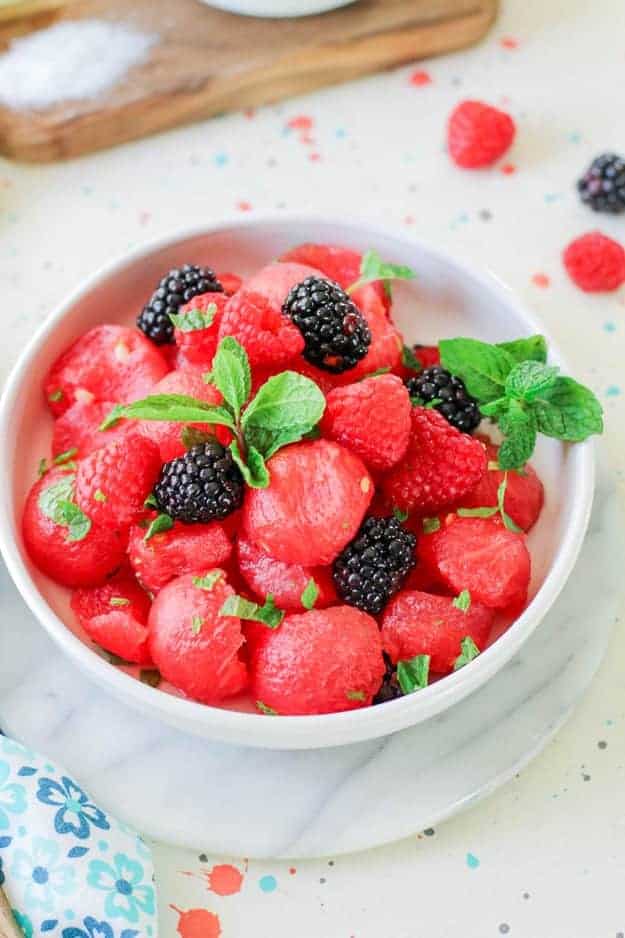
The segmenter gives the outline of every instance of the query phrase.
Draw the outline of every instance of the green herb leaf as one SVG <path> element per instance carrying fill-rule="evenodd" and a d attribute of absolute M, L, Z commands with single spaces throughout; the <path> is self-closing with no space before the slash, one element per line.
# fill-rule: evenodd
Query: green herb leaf
<path fill-rule="evenodd" d="M 235 616 L 244 620 L 257 621 L 272 629 L 278 628 L 286 614 L 277 608 L 274 603 L 272 594 L 268 594 L 262 607 L 257 604 L 237 595 L 230 595 L 221 607 L 219 614 L 223 616 Z"/>
<path fill-rule="evenodd" d="M 212 590 L 217 582 L 222 578 L 223 574 L 221 570 L 213 570 L 202 576 L 194 576 L 192 579 L 192 583 L 194 587 L 208 591 Z"/>
<path fill-rule="evenodd" d="M 471 603 L 471 594 L 466 588 L 452 601 L 452 605 L 456 608 L 466 613 L 470 609 Z"/>
<path fill-rule="evenodd" d="M 402 362 L 403 366 L 416 372 L 422 370 L 422 363 L 420 362 L 413 349 L 406 345 L 403 345 L 402 354 Z"/>
<path fill-rule="evenodd" d="M 558 377 L 554 384 L 532 402 L 538 430 L 548 436 L 570 442 L 580 442 L 595 434 L 603 433 L 603 413 L 601 405 L 591 390 L 568 377 Z"/>
<path fill-rule="evenodd" d="M 48 395 L 48 400 L 51 402 L 59 402 L 63 397 L 63 391 L 60 389 L 56 389 Z"/>
<path fill-rule="evenodd" d="M 407 520 L 409 516 L 409 513 L 397 507 L 393 507 L 393 515 L 398 521 L 403 522 Z"/>
<path fill-rule="evenodd" d="M 467 636 L 461 640 L 461 654 L 456 659 L 454 663 L 454 671 L 459 669 L 474 659 L 480 654 L 480 650 L 470 636 Z"/>
<path fill-rule="evenodd" d="M 505 527 L 509 530 L 515 533 L 522 533 L 522 529 L 515 523 L 505 510 L 505 496 L 508 480 L 508 476 L 506 472 L 503 480 L 498 487 L 497 497 L 498 501 L 498 509 Z"/>
<path fill-rule="evenodd" d="M 498 513 L 498 508 L 495 506 L 490 507 L 461 508 L 457 509 L 456 514 L 461 517 L 465 517 L 469 518 L 473 517 L 482 518 L 488 518 L 493 516 Z"/>
<path fill-rule="evenodd" d="M 286 371 L 270 378 L 263 384 L 243 415 L 242 426 L 248 448 L 253 447 L 267 460 L 281 447 L 299 440 L 313 429 L 320 419 L 325 408 L 325 398 L 318 386 L 305 376 L 290 371 Z"/>
<path fill-rule="evenodd" d="M 553 385 L 560 369 L 555 366 L 550 366 L 531 360 L 515 365 L 506 379 L 505 391 L 506 396 L 529 402 Z"/>
<path fill-rule="evenodd" d="M 357 701 L 361 702 L 366 700 L 366 695 L 364 691 L 360 690 L 348 690 L 346 693 L 346 698 L 351 701 Z"/>
<path fill-rule="evenodd" d="M 199 308 L 195 308 L 183 313 L 175 314 L 169 314 L 170 319 L 176 328 L 185 333 L 205 329 L 212 325 L 217 309 L 216 303 L 209 303 L 204 311 Z"/>
<path fill-rule="evenodd" d="M 264 457 L 256 450 L 255 446 L 249 445 L 247 451 L 247 462 L 242 458 L 238 442 L 234 439 L 229 446 L 233 459 L 239 468 L 246 483 L 253 488 L 267 488 L 270 480 Z"/>
<path fill-rule="evenodd" d="M 204 621 L 201 616 L 197 615 L 192 615 L 191 629 L 193 634 L 197 636 L 200 632 L 204 623 Z"/>
<path fill-rule="evenodd" d="M 379 368 L 372 372 L 362 375 L 357 381 L 363 381 L 367 379 L 374 378 L 381 376 L 390 372 L 390 366 L 384 366 Z"/>
<path fill-rule="evenodd" d="M 158 509 L 158 503 L 155 495 L 152 493 L 144 500 L 144 507 L 149 508 L 153 508 Z"/>
<path fill-rule="evenodd" d="M 396 279 L 402 279 L 406 280 L 415 278 L 415 273 L 409 266 L 396 265 L 384 262 L 377 252 L 370 250 L 363 255 L 361 263 L 359 279 L 346 290 L 349 295 L 353 293 L 365 284 L 373 281 L 382 280 L 387 290 L 391 287 L 389 281 Z"/>
<path fill-rule="evenodd" d="M 430 660 L 430 655 L 418 655 L 409 660 L 403 661 L 399 661 L 397 665 L 397 678 L 403 694 L 409 694 L 426 687 L 428 683 Z"/>
<path fill-rule="evenodd" d="M 75 504 L 70 501 L 59 501 L 59 508 L 62 515 L 62 519 L 60 523 L 68 528 L 67 542 L 77 542 L 83 540 L 88 534 L 91 529 L 92 523 L 88 516 Z"/>
<path fill-rule="evenodd" d="M 537 432 L 537 422 L 534 409 L 526 408 L 518 401 L 513 399 L 509 401 L 507 410 L 499 418 L 499 426 L 505 438 L 499 449 L 498 458 L 499 465 L 502 470 L 522 468 L 531 456 L 535 448 Z"/>
<path fill-rule="evenodd" d="M 58 466 L 63 465 L 69 463 L 77 455 L 78 451 L 78 447 L 74 447 L 59 454 L 53 458 L 53 465 Z M 72 468 L 76 468 L 73 465 Z"/>
<path fill-rule="evenodd" d="M 112 596 L 109 601 L 109 604 L 114 607 L 124 607 L 130 605 L 130 600 L 124 597 Z"/>
<path fill-rule="evenodd" d="M 162 680 L 160 672 L 154 669 L 141 669 L 139 673 L 139 678 L 140 682 L 154 688 L 158 687 Z"/>
<path fill-rule="evenodd" d="M 219 424 L 235 430 L 235 424 L 232 416 L 225 407 L 212 405 L 188 396 L 173 394 L 162 394 L 149 396 L 141 400 L 124 405 L 116 405 L 100 426 L 99 430 L 106 430 L 113 426 L 122 417 L 135 419 L 189 423 L 197 422 Z"/>
<path fill-rule="evenodd" d="M 251 390 L 251 374 L 249 362 L 246 351 L 233 337 L 227 336 L 220 343 L 212 363 L 211 380 L 217 387 L 232 410 L 237 420 L 243 407 L 249 398 Z"/>
<path fill-rule="evenodd" d="M 105 493 L 101 489 L 97 489 L 95 492 L 93 497 L 96 502 L 104 503 L 107 501 L 107 497 Z"/>
<path fill-rule="evenodd" d="M 440 521 L 438 517 L 424 517 L 422 520 L 422 527 L 425 534 L 430 534 L 434 533 L 440 529 Z"/>
<path fill-rule="evenodd" d="M 217 438 L 214 433 L 202 430 L 192 425 L 184 426 L 181 432 L 181 440 L 184 447 L 188 450 L 195 446 L 210 442 L 216 442 Z"/>
<path fill-rule="evenodd" d="M 152 521 L 147 529 L 144 539 L 145 543 L 148 541 L 154 536 L 160 533 L 163 533 L 171 529 L 175 525 L 173 520 L 167 513 L 159 513 L 156 518 Z"/>
<path fill-rule="evenodd" d="M 41 458 L 39 462 L 37 472 L 38 478 L 42 478 L 49 470 L 46 458 Z"/>
<path fill-rule="evenodd" d="M 266 705 L 262 701 L 258 700 L 260 701 L 256 701 L 256 708 L 263 714 L 271 716 L 275 716 L 279 715 L 276 710 Z"/>
<path fill-rule="evenodd" d="M 498 343 L 497 347 L 502 349 L 508 353 L 516 363 L 524 362 L 529 360 L 540 362 L 544 364 L 547 360 L 547 344 L 543 335 L 534 335 L 530 337 L 522 338 L 508 342 Z"/>
<path fill-rule="evenodd" d="M 442 366 L 463 380 L 470 395 L 476 398 L 481 404 L 496 400 L 504 395 L 506 380 L 514 365 L 514 361 L 510 354 L 502 348 L 470 338 L 457 338 L 440 341 L 439 345 Z"/>
<path fill-rule="evenodd" d="M 301 602 L 303 607 L 308 610 L 313 609 L 319 596 L 319 589 L 314 579 L 310 578 L 301 595 Z"/>
<path fill-rule="evenodd" d="M 91 521 L 85 513 L 72 501 L 75 478 L 75 474 L 71 473 L 45 489 L 39 494 L 38 503 L 40 510 L 56 524 L 69 529 L 66 538 L 66 542 L 76 542 L 85 538 L 91 529 Z"/>

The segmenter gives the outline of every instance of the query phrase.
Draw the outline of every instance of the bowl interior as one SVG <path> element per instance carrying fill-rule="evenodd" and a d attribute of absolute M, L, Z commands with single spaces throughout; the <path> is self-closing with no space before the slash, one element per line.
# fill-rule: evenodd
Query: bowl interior
<path fill-rule="evenodd" d="M 533 568 L 529 608 L 509 631 L 503 621 L 496 624 L 489 650 L 467 668 L 416 695 L 381 707 L 332 716 L 267 719 L 252 712 L 252 702 L 242 697 L 223 709 L 207 707 L 183 699 L 165 685 L 156 691 L 139 683 L 137 669 L 112 668 L 78 627 L 69 608 L 69 591 L 57 586 L 35 570 L 23 551 L 20 529 L 22 507 L 40 458 L 49 455 L 52 421 L 40 390 L 42 378 L 55 358 L 79 335 L 102 321 L 130 324 L 164 271 L 189 261 L 248 275 L 280 255 L 286 249 L 306 240 L 339 243 L 361 250 L 373 247 L 387 259 L 414 267 L 419 279 L 394 287 L 394 312 L 407 341 L 428 344 L 446 336 L 469 335 L 492 342 L 512 339 L 538 331 L 535 323 L 494 279 L 480 277 L 418 243 L 353 225 L 305 220 L 237 223 L 183 237 L 138 253 L 96 276 L 53 315 L 20 361 L 6 391 L 1 420 L 5 521 L 2 537 L 4 554 L 15 580 L 34 612 L 66 650 L 95 676 L 134 703 L 187 730 L 240 743 L 285 747 L 333 745 L 381 735 L 428 717 L 463 696 L 493 673 L 511 656 L 551 604 L 562 584 L 556 561 L 569 568 L 583 533 L 583 518 L 572 519 L 570 507 L 578 499 L 578 513 L 589 510 L 588 453 L 585 447 L 570 448 L 542 437 L 532 460 L 546 488 L 545 510 L 529 538 Z M 580 490 L 580 477 L 587 480 Z"/>

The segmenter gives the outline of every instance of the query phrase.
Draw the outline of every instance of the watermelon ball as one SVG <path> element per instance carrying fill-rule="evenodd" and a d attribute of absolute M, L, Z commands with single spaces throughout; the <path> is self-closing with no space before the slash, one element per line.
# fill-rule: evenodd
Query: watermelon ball
<path fill-rule="evenodd" d="M 148 635 L 147 622 L 151 603 L 148 596 L 128 573 L 120 573 L 100 587 L 75 590 L 71 600 L 71 606 L 80 624 L 90 638 L 103 648 L 129 662 L 144 665 L 151 664 L 147 643 Z"/>
<path fill-rule="evenodd" d="M 395 664 L 399 660 L 408 660 L 418 655 L 430 655 L 430 668 L 434 673 L 445 674 L 453 670 L 454 664 L 461 652 L 461 642 L 466 637 L 472 638 L 480 651 L 484 649 L 492 624 L 494 615 L 493 611 L 472 601 L 468 609 L 464 610 L 455 606 L 452 598 L 415 591 L 402 591 L 393 598 L 387 607 L 382 620 L 382 639 L 385 650 Z"/>
<path fill-rule="evenodd" d="M 498 504 L 498 491 L 501 484 L 506 480 L 506 487 L 504 497 L 504 509 L 513 521 L 526 532 L 530 530 L 539 518 L 544 502 L 544 487 L 534 468 L 528 462 L 521 471 L 511 470 L 505 471 L 490 467 L 498 463 L 499 448 L 489 441 L 485 441 L 486 450 L 489 467 L 474 490 L 462 498 L 462 507 L 469 508 L 490 507 Z"/>
<path fill-rule="evenodd" d="M 153 535 L 146 540 L 147 529 L 140 524 L 133 526 L 130 531 L 128 549 L 130 563 L 137 578 L 144 587 L 155 594 L 170 581 L 185 574 L 197 573 L 206 568 L 220 566 L 228 560 L 232 551 L 232 544 L 222 524 L 218 522 L 188 525 L 176 521 L 171 529 Z M 155 514 L 150 516 L 150 520 L 156 518 Z"/>
<path fill-rule="evenodd" d="M 50 471 L 33 485 L 28 495 L 23 514 L 23 534 L 26 550 L 38 569 L 57 583 L 74 588 L 101 585 L 121 564 L 125 555 L 125 539 L 120 531 L 92 521 L 80 511 L 74 501 L 75 475 L 57 467 Z"/>
<path fill-rule="evenodd" d="M 264 635 L 253 644 L 250 661 L 252 694 L 257 704 L 283 715 L 321 714 L 355 709 L 370 705 L 381 684 L 385 672 L 380 634 L 376 621 L 369 615 L 349 606 L 341 605 L 322 610 L 313 610 L 300 614 L 288 614 L 276 630 L 266 629 Z"/>
<path fill-rule="evenodd" d="M 234 616 L 224 616 L 219 613 L 227 598 L 234 595 L 234 590 L 227 582 L 224 570 L 214 569 L 197 576 L 187 574 L 168 583 L 157 596 L 152 606 L 148 622 L 150 633 L 149 646 L 153 662 L 167 681 L 190 698 L 208 704 L 217 704 L 243 690 L 247 682 L 247 669 L 240 655 L 244 641 L 240 619 Z"/>
<path fill-rule="evenodd" d="M 335 442 L 320 439 L 292 445 L 281 450 L 269 460 L 270 485 L 264 489 L 247 489 L 243 510 L 243 523 L 247 538 L 275 559 L 308 567 L 329 565 L 357 532 L 374 493 L 373 482 L 363 462 L 348 450 Z"/>
<path fill-rule="evenodd" d="M 75 449 L 74 458 L 79 459 L 84 457 L 115 439 L 124 439 L 127 433 L 133 429 L 134 422 L 122 418 L 113 428 L 102 432 L 99 427 L 115 406 L 115 402 L 105 401 L 86 400 L 76 402 L 61 416 L 55 420 L 53 432 L 52 447 L 53 457 Z"/>
<path fill-rule="evenodd" d="M 312 579 L 318 592 L 314 605 L 317 608 L 323 608 L 338 601 L 330 567 L 312 567 L 308 568 L 298 564 L 290 564 L 274 559 L 248 540 L 239 538 L 237 546 L 239 567 L 247 585 L 259 600 L 264 601 L 268 594 L 272 594 L 275 604 L 282 610 L 303 611 L 302 596 Z"/>

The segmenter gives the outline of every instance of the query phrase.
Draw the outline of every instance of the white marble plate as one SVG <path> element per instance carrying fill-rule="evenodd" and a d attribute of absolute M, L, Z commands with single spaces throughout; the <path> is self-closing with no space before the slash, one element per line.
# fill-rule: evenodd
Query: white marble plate
<path fill-rule="evenodd" d="M 623 551 L 618 503 L 612 486 L 601 473 L 590 528 L 575 570 L 561 598 L 519 653 L 486 685 L 442 715 L 386 739 L 323 750 L 280 752 L 211 743 L 182 733 L 138 714 L 91 683 L 54 645 L 23 604 L 3 567 L 0 571 L 2 622 L 0 629 L 0 725 L 8 733 L 63 763 L 102 805 L 150 836 L 170 843 L 227 855 L 309 857 L 353 851 L 379 845 L 429 827 L 494 790 L 537 754 L 560 727 L 588 685 L 603 657 L 621 590 Z"/>

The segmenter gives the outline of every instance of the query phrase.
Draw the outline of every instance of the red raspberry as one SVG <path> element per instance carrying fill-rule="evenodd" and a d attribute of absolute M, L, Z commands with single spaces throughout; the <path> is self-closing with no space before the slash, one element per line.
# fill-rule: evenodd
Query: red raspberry
<path fill-rule="evenodd" d="M 151 661 L 147 645 L 148 632 L 147 623 L 151 603 L 149 598 L 132 577 L 122 572 L 104 585 L 93 589 L 79 589 L 72 595 L 71 606 L 80 624 L 92 640 L 108 651 L 130 662 L 148 665 Z"/>
<path fill-rule="evenodd" d="M 345 446 L 361 458 L 370 469 L 380 471 L 388 470 L 400 460 L 406 451 L 411 431 L 411 405 L 407 389 L 398 377 L 389 374 L 385 374 L 332 390 L 327 397 L 327 405 L 321 424 L 321 430 L 325 436 Z"/>
<path fill-rule="evenodd" d="M 425 565 L 455 593 L 468 589 L 474 602 L 496 609 L 520 606 L 526 602 L 531 570 L 531 559 L 527 548 L 525 535 L 511 532 L 496 518 L 465 518 L 449 514 L 437 532 L 423 536 L 418 543 L 418 555 Z"/>
<path fill-rule="evenodd" d="M 240 656 L 244 640 L 239 617 L 219 615 L 223 604 L 234 592 L 227 582 L 224 571 L 210 569 L 203 578 L 186 575 L 173 580 L 162 589 L 152 605 L 149 620 L 150 637 L 149 646 L 154 663 L 166 680 L 189 697 L 206 704 L 215 704 L 242 691 L 247 683 L 246 667 Z"/>
<path fill-rule="evenodd" d="M 231 296 L 239 290 L 242 284 L 242 280 L 238 275 L 228 272 L 223 273 L 218 273 L 216 279 L 222 286 L 227 297 Z"/>
<path fill-rule="evenodd" d="M 272 595 L 276 605 L 283 610 L 303 611 L 304 607 L 301 600 L 302 594 L 312 578 L 320 592 L 315 603 L 315 608 L 320 609 L 338 601 L 330 569 L 325 567 L 307 567 L 276 560 L 242 537 L 238 542 L 238 561 L 240 571 L 249 587 L 260 601 L 264 601 L 268 594 Z"/>
<path fill-rule="evenodd" d="M 76 400 L 128 402 L 146 396 L 154 385 L 168 372 L 169 366 L 160 351 L 137 330 L 115 325 L 101 325 L 92 329 L 80 337 L 55 361 L 44 382 L 44 392 L 53 414 L 58 416 L 65 412 Z"/>
<path fill-rule="evenodd" d="M 40 498 L 45 502 L 45 493 L 59 483 L 69 482 L 69 502 L 73 493 L 72 486 L 76 477 L 60 468 L 50 471 L 32 487 L 26 501 L 23 517 L 23 535 L 26 548 L 31 558 L 40 571 L 62 585 L 74 588 L 100 585 L 121 565 L 125 552 L 125 542 L 120 532 L 93 522 L 87 534 L 78 540 L 71 540 L 71 535 L 68 527 L 53 520 L 43 509 Z"/>
<path fill-rule="evenodd" d="M 572 281 L 585 292 L 608 292 L 618 289 L 625 280 L 625 251 L 619 243 L 597 231 L 593 231 L 576 238 L 568 245 L 563 254 L 564 265 Z"/>
<path fill-rule="evenodd" d="M 370 705 L 373 697 L 379 688 L 384 674 L 381 639 L 377 624 L 372 617 L 352 607 L 343 605 L 327 609 L 287 615 L 278 629 L 270 630 L 255 643 L 250 661 L 252 692 L 255 700 L 283 715 L 318 714 L 350 710 Z"/>
<path fill-rule="evenodd" d="M 373 496 L 373 483 L 362 461 L 348 450 L 331 441 L 318 440 L 299 443 L 283 448 L 269 460 L 270 486 L 263 489 L 248 488 L 243 507 L 244 528 L 248 538 L 266 553 L 289 564 L 300 564 L 307 567 L 328 565 L 355 535 Z"/>
<path fill-rule="evenodd" d="M 268 299 L 260 293 L 244 288 L 228 300 L 221 320 L 219 336 L 220 340 L 226 336 L 233 336 L 246 350 L 252 367 L 280 365 L 287 362 L 304 349 L 304 338 L 295 325 Z"/>
<path fill-rule="evenodd" d="M 440 351 L 438 346 L 430 346 L 420 345 L 416 344 L 413 348 L 414 353 L 421 366 L 422 370 L 436 365 L 440 365 Z"/>
<path fill-rule="evenodd" d="M 382 483 L 384 493 L 390 505 L 405 511 L 436 514 L 443 507 L 456 504 L 477 485 L 487 468 L 486 450 L 482 442 L 454 428 L 437 411 L 415 406 L 412 411 L 412 434 L 405 457 L 384 479 Z"/>
<path fill-rule="evenodd" d="M 158 447 L 144 436 L 135 431 L 93 452 L 79 463 L 76 479 L 76 500 L 81 509 L 95 522 L 114 528 L 126 529 L 144 512 L 144 501 L 150 493 L 160 471 L 161 463 Z"/>
<path fill-rule="evenodd" d="M 480 651 L 484 649 L 493 622 L 494 614 L 492 610 L 473 601 L 467 611 L 454 607 L 452 598 L 415 591 L 403 591 L 391 600 L 384 613 L 382 624 L 382 639 L 385 649 L 395 663 L 399 660 L 409 660 L 417 655 L 427 654 L 431 657 L 430 668 L 434 673 L 445 674 L 453 670 L 454 664 L 461 653 L 461 642 L 466 637 L 471 637 Z"/>
<path fill-rule="evenodd" d="M 128 547 L 129 560 L 136 576 L 142 585 L 151 592 L 156 593 L 172 579 L 187 574 L 197 573 L 207 567 L 220 566 L 227 562 L 232 552 L 232 545 L 221 523 L 187 525 L 177 521 L 170 530 L 156 534 L 146 541 L 146 528 L 139 525 L 133 526 L 130 531 Z"/>
<path fill-rule="evenodd" d="M 207 383 L 203 380 L 203 372 L 195 368 L 182 370 L 175 370 L 166 375 L 152 390 L 150 394 L 177 394 L 197 398 L 207 403 L 217 405 L 222 403 L 222 396 L 215 386 Z M 139 431 L 158 446 L 162 464 L 186 453 L 187 448 L 183 442 L 184 424 L 167 421 L 149 421 L 137 421 L 137 427 Z M 229 431 L 225 428 L 202 423 L 195 423 L 190 425 L 201 432 L 214 433 L 225 446 L 231 438 Z"/>
<path fill-rule="evenodd" d="M 54 422 L 52 445 L 52 455 L 58 455 L 74 448 L 78 451 L 74 457 L 80 459 L 114 439 L 124 438 L 135 425 L 133 421 L 122 420 L 113 428 L 107 431 L 100 431 L 99 427 L 115 406 L 115 402 L 89 401 L 78 401 Z"/>
<path fill-rule="evenodd" d="M 282 255 L 280 260 L 284 262 L 295 262 L 315 268 L 340 285 L 343 289 L 347 289 L 359 279 L 362 257 L 360 253 L 346 248 L 322 244 L 306 243 L 294 248 Z M 382 282 L 376 281 L 371 284 L 388 313 L 391 302 Z"/>
<path fill-rule="evenodd" d="M 222 315 L 228 299 L 224 293 L 206 293 L 197 296 L 180 308 L 178 315 L 185 324 L 185 328 L 175 327 L 174 332 L 174 339 L 180 353 L 178 367 L 183 363 L 192 367 L 201 367 L 209 370 L 218 345 L 219 328 Z M 194 310 L 199 310 L 205 314 L 210 304 L 216 307 L 211 324 L 203 328 L 192 328 L 192 318 L 188 315 Z"/>
<path fill-rule="evenodd" d="M 529 531 L 538 519 L 544 502 L 544 489 L 541 481 L 531 465 L 525 464 L 522 474 L 513 470 L 506 472 L 489 468 L 473 491 L 461 499 L 462 506 L 467 508 L 496 506 L 499 487 L 507 475 L 507 482 L 504 499 L 504 509 L 516 524 L 525 531 Z M 498 447 L 490 443 L 486 443 L 487 456 L 489 463 L 496 463 L 498 458 Z"/>
<path fill-rule="evenodd" d="M 509 149 L 515 136 L 515 125 L 513 120 L 507 113 L 479 101 L 465 100 L 455 107 L 449 119 L 448 126 L 448 147 L 450 155 L 456 164 L 464 168 L 479 168 L 491 165 Z"/>

